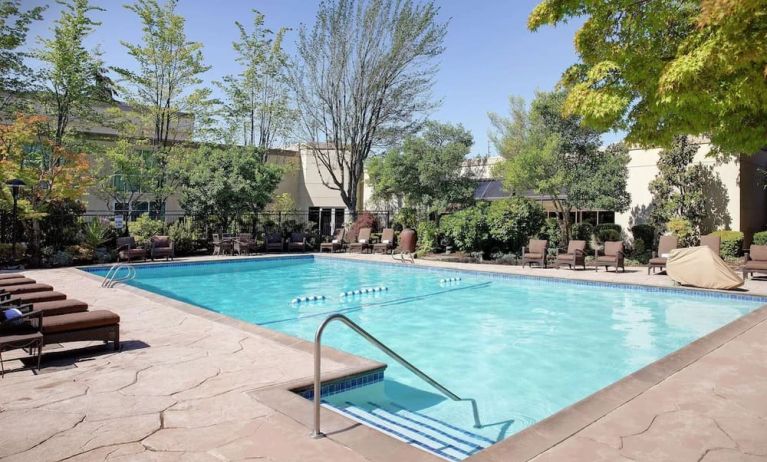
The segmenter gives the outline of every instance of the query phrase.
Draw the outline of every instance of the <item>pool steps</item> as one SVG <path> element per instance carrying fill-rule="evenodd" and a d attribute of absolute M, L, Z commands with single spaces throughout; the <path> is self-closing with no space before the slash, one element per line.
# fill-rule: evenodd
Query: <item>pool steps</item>
<path fill-rule="evenodd" d="M 417 448 L 449 461 L 459 461 L 495 443 L 491 439 L 459 428 L 446 423 L 440 420 L 415 411 L 408 410 L 402 406 L 392 402 L 381 404 L 369 401 L 362 403 L 346 401 L 344 407 L 335 406 L 323 401 L 323 407 L 342 414 L 353 420 L 376 429 Z"/>

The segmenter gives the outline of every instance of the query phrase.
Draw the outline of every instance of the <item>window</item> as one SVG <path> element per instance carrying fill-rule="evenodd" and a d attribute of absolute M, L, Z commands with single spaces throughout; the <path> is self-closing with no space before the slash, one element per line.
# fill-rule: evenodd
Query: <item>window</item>
<path fill-rule="evenodd" d="M 163 219 L 165 212 L 165 205 L 164 203 L 144 201 L 135 201 L 130 204 L 119 202 L 115 202 L 114 209 L 115 214 L 121 214 L 129 217 L 129 220 L 132 221 L 144 214 L 148 213 L 150 218 L 155 219 Z"/>

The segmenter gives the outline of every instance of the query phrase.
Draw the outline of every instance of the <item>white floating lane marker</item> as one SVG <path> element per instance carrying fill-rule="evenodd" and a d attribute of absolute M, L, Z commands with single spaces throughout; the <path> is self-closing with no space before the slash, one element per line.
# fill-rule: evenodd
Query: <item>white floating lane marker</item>
<path fill-rule="evenodd" d="M 343 298 L 344 297 L 367 294 L 372 294 L 378 292 L 388 291 L 388 287 L 382 286 L 371 288 L 363 288 L 351 291 L 347 291 L 341 292 L 339 296 Z"/>
<path fill-rule="evenodd" d="M 440 280 L 441 285 L 442 284 L 447 283 L 457 282 L 461 281 L 461 278 L 459 277 L 453 277 L 449 278 L 444 278 Z"/>
<path fill-rule="evenodd" d="M 294 304 L 303 303 L 313 301 L 321 301 L 326 299 L 327 298 L 323 295 L 320 295 L 316 296 L 309 296 L 297 297 L 291 300 L 291 303 Z"/>

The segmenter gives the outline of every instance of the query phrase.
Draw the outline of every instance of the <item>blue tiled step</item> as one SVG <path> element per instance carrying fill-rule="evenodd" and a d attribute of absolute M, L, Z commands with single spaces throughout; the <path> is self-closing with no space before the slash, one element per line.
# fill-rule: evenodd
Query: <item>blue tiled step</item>
<path fill-rule="evenodd" d="M 456 427 L 436 419 L 405 408 L 394 403 L 387 403 L 382 405 L 369 401 L 363 404 L 347 401 L 344 406 L 322 405 L 365 425 L 373 427 L 408 444 L 450 461 L 459 461 L 491 445 L 495 442 L 483 436 Z"/>

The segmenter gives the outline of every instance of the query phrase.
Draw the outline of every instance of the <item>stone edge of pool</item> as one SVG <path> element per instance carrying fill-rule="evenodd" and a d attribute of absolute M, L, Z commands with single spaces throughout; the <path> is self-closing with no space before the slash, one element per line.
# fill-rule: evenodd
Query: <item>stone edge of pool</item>
<path fill-rule="evenodd" d="M 515 462 L 528 461 L 557 445 L 646 391 L 767 319 L 767 303 L 755 310 L 696 340 L 577 402 L 466 459 L 469 462 L 502 461 Z M 384 460 L 439 460 L 434 456 L 399 441 L 379 431 L 362 425 L 339 414 L 322 408 L 323 431 L 331 438 L 363 456 L 376 460 L 383 454 L 387 455 Z M 182 311 L 268 338 L 287 346 L 312 354 L 313 342 L 275 331 L 129 285 L 120 285 L 123 289 L 171 306 Z M 264 404 L 307 427 L 307 438 L 312 427 L 312 403 L 295 393 L 312 385 L 312 377 L 307 377 L 250 392 L 252 396 Z M 328 347 L 323 345 L 323 356 L 347 365 L 344 369 L 322 375 L 322 382 L 326 383 L 385 368 L 384 364 Z M 482 269 L 464 269 L 431 264 L 422 260 L 415 268 L 476 273 L 493 273 L 504 278 L 525 277 L 519 275 Z M 271 255 L 265 257 L 207 260 L 217 262 L 310 257 L 307 255 Z M 665 286 L 668 292 L 721 293 L 717 291 Z M 632 283 L 609 283 L 594 280 L 600 285 L 633 286 L 656 289 L 664 286 Z M 102 279 L 88 270 L 105 265 L 95 265 L 71 269 L 86 277 Z M 555 276 L 538 275 L 528 277 L 570 282 L 584 282 Z M 767 299 L 763 294 L 735 294 L 744 298 Z M 365 261 L 340 256 L 320 257 L 349 261 Z M 366 261 L 373 264 L 397 265 L 391 262 Z M 157 261 L 146 266 L 169 263 Z"/>

